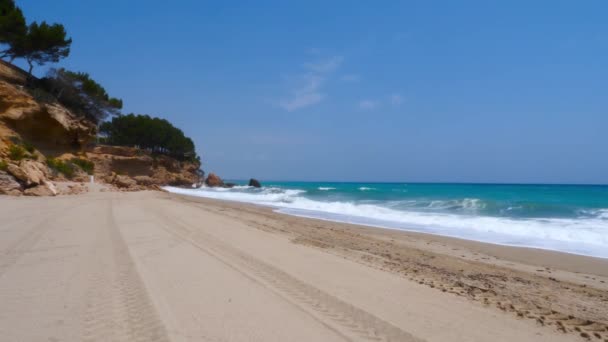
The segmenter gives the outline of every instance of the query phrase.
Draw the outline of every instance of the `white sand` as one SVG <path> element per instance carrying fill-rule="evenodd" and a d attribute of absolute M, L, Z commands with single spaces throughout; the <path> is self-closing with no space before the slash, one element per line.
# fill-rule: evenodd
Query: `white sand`
<path fill-rule="evenodd" d="M 254 228 L 245 220 L 205 210 L 162 193 L 112 193 L 108 192 L 57 198 L 0 198 L 0 336 L 2 341 L 379 341 L 554 341 L 580 340 L 576 335 L 562 333 L 449 293 L 445 293 L 399 276 L 308 245 L 295 244 L 286 236 Z"/>

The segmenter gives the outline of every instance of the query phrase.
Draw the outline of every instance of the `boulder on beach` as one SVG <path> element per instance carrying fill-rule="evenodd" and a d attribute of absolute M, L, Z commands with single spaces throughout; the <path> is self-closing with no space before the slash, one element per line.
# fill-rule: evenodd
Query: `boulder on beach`
<path fill-rule="evenodd" d="M 55 187 L 51 182 L 45 181 L 42 184 L 26 189 L 23 194 L 27 196 L 55 196 L 57 195 L 57 191 Z"/>
<path fill-rule="evenodd" d="M 22 160 L 18 166 L 14 164 L 8 164 L 7 171 L 20 181 L 27 187 L 35 186 L 41 184 L 45 181 L 47 177 L 48 171 L 47 167 L 43 164 L 37 161 L 31 160 Z"/>
<path fill-rule="evenodd" d="M 124 175 L 116 175 L 114 179 L 113 183 L 120 188 L 129 188 L 133 187 L 137 184 L 136 180 Z"/>
<path fill-rule="evenodd" d="M 18 196 L 22 194 L 22 187 L 15 177 L 3 171 L 0 171 L 0 194 Z"/>
<path fill-rule="evenodd" d="M 253 178 L 249 180 L 249 184 L 248 185 L 252 187 L 259 188 L 261 187 L 261 183 L 256 179 L 253 179 Z"/>
<path fill-rule="evenodd" d="M 155 180 L 151 177 L 146 175 L 139 175 L 132 178 L 138 183 L 136 184 L 144 186 L 149 186 L 155 184 Z"/>
<path fill-rule="evenodd" d="M 205 181 L 205 184 L 210 187 L 220 187 L 224 186 L 224 183 L 220 177 L 213 173 L 210 173 Z"/>

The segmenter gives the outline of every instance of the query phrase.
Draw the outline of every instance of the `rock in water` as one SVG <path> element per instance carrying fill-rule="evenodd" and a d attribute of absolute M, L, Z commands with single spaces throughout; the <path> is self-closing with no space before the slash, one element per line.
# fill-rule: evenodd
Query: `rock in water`
<path fill-rule="evenodd" d="M 220 187 L 224 186 L 224 183 L 220 177 L 213 173 L 210 173 L 205 181 L 205 184 L 210 187 Z"/>
<path fill-rule="evenodd" d="M 248 185 L 256 188 L 260 188 L 261 187 L 261 183 L 257 180 L 252 178 L 252 179 L 249 180 L 249 184 Z"/>
<path fill-rule="evenodd" d="M 21 184 L 17 182 L 16 178 L 9 174 L 3 171 L 0 171 L 0 194 L 18 196 L 22 194 L 22 188 Z"/>

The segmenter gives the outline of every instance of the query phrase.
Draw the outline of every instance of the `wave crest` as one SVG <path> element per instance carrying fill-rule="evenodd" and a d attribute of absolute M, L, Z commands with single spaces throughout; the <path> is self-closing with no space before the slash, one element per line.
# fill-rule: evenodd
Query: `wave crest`
<path fill-rule="evenodd" d="M 608 258 L 608 209 L 595 210 L 594 215 L 576 218 L 521 218 L 485 216 L 480 215 L 478 211 L 487 207 L 488 203 L 476 198 L 466 198 L 461 200 L 429 201 L 408 200 L 391 202 L 321 201 L 305 198 L 305 190 L 271 187 L 259 189 L 249 188 L 218 189 L 214 188 L 188 189 L 166 187 L 167 191 L 188 195 L 251 203 L 275 207 L 280 212 L 293 215 L 396 229 L 411 230 L 493 243 L 550 249 L 574 253 Z M 460 213 L 455 215 L 454 210 L 438 211 L 419 211 L 424 207 L 436 209 L 460 208 Z"/>

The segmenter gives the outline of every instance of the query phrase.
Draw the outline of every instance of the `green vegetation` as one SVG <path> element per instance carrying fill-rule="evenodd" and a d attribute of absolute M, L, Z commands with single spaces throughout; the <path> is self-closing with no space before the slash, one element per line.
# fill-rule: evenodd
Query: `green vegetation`
<path fill-rule="evenodd" d="M 22 12 L 15 4 L 13 0 L 0 0 L 0 44 L 8 46 L 4 50 L 0 51 L 2 54 L 2 58 L 10 56 L 9 52 L 12 46 L 18 44 L 18 40 L 25 36 L 27 33 L 27 26 Z"/>
<path fill-rule="evenodd" d="M 79 167 L 88 174 L 92 176 L 94 169 L 94 163 L 90 161 L 84 159 L 76 158 L 72 158 L 71 161 L 73 164 L 78 166 Z"/>
<path fill-rule="evenodd" d="M 51 69 L 46 77 L 40 80 L 40 85 L 43 90 L 53 95 L 55 99 L 77 116 L 83 117 L 97 124 L 111 115 L 117 115 L 122 107 L 123 103 L 121 99 L 110 97 L 104 87 L 91 78 L 89 74 L 81 72 L 74 72 L 62 68 L 60 69 Z"/>
<path fill-rule="evenodd" d="M 148 150 L 153 153 L 157 153 L 167 155 L 175 158 L 179 160 L 188 160 L 192 161 L 200 159 L 196 156 L 194 143 L 191 139 L 185 136 L 183 132 L 164 119 L 156 118 L 145 115 L 140 115 L 130 114 L 128 115 L 121 115 L 113 117 L 111 121 L 105 122 L 100 126 L 100 133 L 104 136 L 103 140 L 107 143 L 115 145 L 128 146 L 133 146 Z"/>
<path fill-rule="evenodd" d="M 0 171 L 6 171 L 8 168 L 8 163 L 4 160 L 0 160 Z"/>
<path fill-rule="evenodd" d="M 84 159 L 78 158 L 73 158 L 68 161 L 65 161 L 54 158 L 47 158 L 47 166 L 56 172 L 62 174 L 69 179 L 73 178 L 77 170 L 77 167 L 81 169 L 88 174 L 92 176 L 94 169 L 94 163 L 90 161 Z"/>
<path fill-rule="evenodd" d="M 53 158 L 48 158 L 47 160 L 47 164 L 50 168 L 59 173 L 63 174 L 66 178 L 70 179 L 74 176 L 75 170 L 73 164 L 69 162 L 64 162 L 64 161 Z"/>
<path fill-rule="evenodd" d="M 72 41 L 70 38 L 66 38 L 66 32 L 62 24 L 54 24 L 50 25 L 43 21 L 41 24 L 35 22 L 29 25 L 27 34 L 16 41 L 16 44 L 12 45 L 10 52 L 11 58 L 24 58 L 29 65 L 28 74 L 30 77 L 35 63 L 41 66 L 50 62 L 56 63 L 69 55 Z"/>
<path fill-rule="evenodd" d="M 9 157 L 10 159 L 15 161 L 19 161 L 23 159 L 28 155 L 27 150 L 20 145 L 14 144 L 9 147 Z"/>
<path fill-rule="evenodd" d="M 31 76 L 35 65 L 44 65 L 48 63 L 55 63 L 69 56 L 72 42 L 62 24 L 42 22 L 32 22 L 28 25 L 23 13 L 13 0 L 0 0 L 0 58 L 8 58 L 11 62 L 18 57 L 23 59 L 29 64 L 27 89 L 38 102 L 58 102 L 75 114 L 100 126 L 101 140 L 113 145 L 135 146 L 153 153 L 167 155 L 180 160 L 201 161 L 195 151 L 195 147 L 191 139 L 185 136 L 183 132 L 164 119 L 154 118 L 147 115 L 120 115 L 124 103 L 121 99 L 110 97 L 106 90 L 87 73 L 70 71 L 65 69 L 52 69 L 45 78 L 38 80 Z M 49 158 L 49 166 L 69 178 L 74 174 L 74 167 L 77 166 L 89 173 L 93 173 L 93 167 L 85 160 L 76 159 L 66 162 Z M 33 153 L 35 149 L 30 145 L 12 147 L 10 154 L 12 160 L 19 160 Z M 110 121 L 102 122 L 110 117 Z"/>
<path fill-rule="evenodd" d="M 9 148 L 9 158 L 14 161 L 19 161 L 25 158 L 31 158 L 36 150 L 34 146 L 31 143 L 22 141 L 19 137 L 13 136 L 9 138 L 12 143 Z"/>
<path fill-rule="evenodd" d="M 35 148 L 31 143 L 27 142 L 23 142 L 22 145 L 22 146 L 28 153 L 33 154 L 35 152 Z"/>
<path fill-rule="evenodd" d="M 29 66 L 28 75 L 30 80 L 34 64 L 41 65 L 51 62 L 55 63 L 68 56 L 70 52 L 70 48 L 72 41 L 67 35 L 63 24 L 49 24 L 43 21 L 41 23 L 33 22 L 28 26 L 21 10 L 15 5 L 14 0 L 0 0 L 0 44 L 8 46 L 2 52 L 2 57 L 8 57 L 12 60 L 19 58 L 25 59 Z"/>

